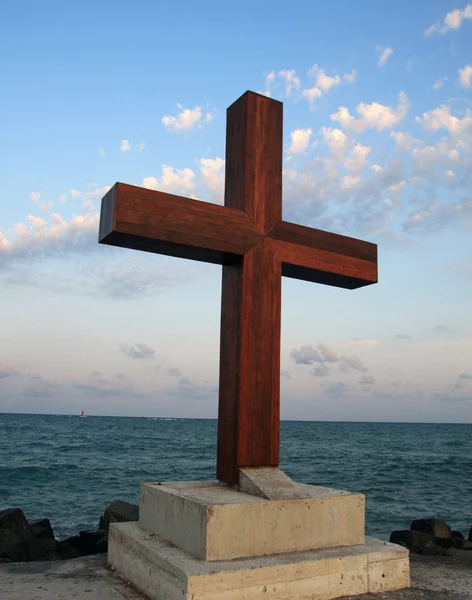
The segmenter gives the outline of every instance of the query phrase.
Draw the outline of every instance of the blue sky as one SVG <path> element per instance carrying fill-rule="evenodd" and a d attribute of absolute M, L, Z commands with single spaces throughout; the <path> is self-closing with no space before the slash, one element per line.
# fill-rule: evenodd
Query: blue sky
<path fill-rule="evenodd" d="M 472 5 L 454 0 L 412 2 L 339 2 L 106 2 L 4 2 L 0 26 L 1 94 L 0 247 L 0 411 L 91 414 L 216 417 L 217 407 L 221 270 L 214 266 L 97 245 L 100 198 L 116 180 L 218 203 L 223 199 L 226 108 L 249 88 L 284 102 L 284 219 L 372 241 L 379 245 L 379 285 L 350 291 L 283 279 L 281 400 L 282 416 L 289 419 L 472 422 L 471 226 L 472 222 Z"/>

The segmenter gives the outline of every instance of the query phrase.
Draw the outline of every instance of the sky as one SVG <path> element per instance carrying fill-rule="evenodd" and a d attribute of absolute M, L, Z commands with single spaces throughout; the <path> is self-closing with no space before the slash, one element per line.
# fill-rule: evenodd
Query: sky
<path fill-rule="evenodd" d="M 379 284 L 352 291 L 284 278 L 282 283 L 281 412 L 283 419 L 365 421 L 472 422 L 472 38 L 472 3 L 456 0 L 325 2 L 264 0 L 229 2 L 26 1 L 4 0 L 0 25 L 1 114 L 0 178 L 0 412 L 48 413 L 133 416 L 217 417 L 221 267 L 97 244 L 100 199 L 118 181 L 221 204 L 223 200 L 226 108 L 248 89 L 284 102 L 283 219 L 378 243 Z"/>

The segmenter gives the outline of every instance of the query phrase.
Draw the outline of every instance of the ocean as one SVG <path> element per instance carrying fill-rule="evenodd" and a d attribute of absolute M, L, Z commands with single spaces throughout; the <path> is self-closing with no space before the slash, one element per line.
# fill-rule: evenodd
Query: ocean
<path fill-rule="evenodd" d="M 213 420 L 108 417 L 0 414 L 0 508 L 21 507 L 29 520 L 46 517 L 50 519 L 57 538 L 62 538 L 84 529 L 95 528 L 106 506 L 115 498 L 139 503 L 139 482 L 215 479 L 217 421 Z M 281 469 L 296 481 L 360 492 L 366 494 L 366 534 L 388 539 L 392 530 L 408 528 L 415 517 L 434 515 L 466 534 L 472 523 L 472 425 L 329 422 L 285 422 L 281 423 Z"/>

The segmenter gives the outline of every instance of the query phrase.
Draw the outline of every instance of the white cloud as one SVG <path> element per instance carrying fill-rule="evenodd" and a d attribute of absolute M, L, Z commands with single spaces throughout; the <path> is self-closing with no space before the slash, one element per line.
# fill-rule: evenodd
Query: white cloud
<path fill-rule="evenodd" d="M 92 190 L 83 194 L 86 199 L 90 200 L 94 200 L 101 199 L 111 188 L 112 187 L 108 185 L 104 186 L 100 186 L 97 184 L 92 184 Z"/>
<path fill-rule="evenodd" d="M 104 158 L 105 156 L 105 151 L 103 147 L 101 147 L 100 149 L 99 147 L 98 153 L 100 157 L 100 158 Z"/>
<path fill-rule="evenodd" d="M 362 181 L 361 177 L 349 175 L 348 175 L 341 177 L 341 187 L 344 189 L 350 189 L 360 184 Z"/>
<path fill-rule="evenodd" d="M 271 89 L 275 82 L 276 76 L 275 71 L 272 71 L 265 76 L 265 90 L 257 92 L 268 97 L 271 97 L 272 93 L 272 89 Z"/>
<path fill-rule="evenodd" d="M 410 106 L 406 93 L 402 92 L 399 95 L 399 103 L 396 109 L 374 102 L 371 104 L 360 103 L 356 108 L 356 112 L 361 116 L 357 119 L 351 115 L 346 107 L 339 107 L 338 112 L 331 115 L 331 119 L 340 123 L 345 130 L 351 130 L 361 132 L 370 128 L 374 128 L 380 131 L 386 128 L 392 128 L 403 119 L 406 115 Z"/>
<path fill-rule="evenodd" d="M 46 222 L 42 218 L 31 215 L 28 215 L 27 219 L 35 229 L 40 230 L 44 229 L 46 225 Z"/>
<path fill-rule="evenodd" d="M 425 176 L 431 181 L 436 170 L 442 170 L 447 167 L 449 168 L 458 165 L 461 160 L 461 156 L 457 149 L 452 146 L 448 141 L 443 140 L 434 145 L 427 145 L 421 144 L 411 150 L 411 156 L 413 159 L 411 166 L 411 172 L 416 176 Z"/>
<path fill-rule="evenodd" d="M 387 62 L 393 53 L 393 49 L 390 47 L 384 47 L 377 45 L 376 50 L 379 54 L 378 65 L 379 67 L 383 67 Z"/>
<path fill-rule="evenodd" d="M 195 171 L 189 168 L 177 169 L 168 165 L 163 165 L 162 170 L 162 174 L 160 177 L 150 176 L 143 178 L 141 185 L 146 188 L 171 193 L 193 197 L 200 192 L 209 194 L 211 201 L 223 204 L 224 198 L 224 171 L 225 161 L 218 157 L 214 159 L 208 158 L 199 159 L 200 176 L 198 180 Z"/>
<path fill-rule="evenodd" d="M 143 142 L 142 142 L 138 144 L 137 144 L 136 148 L 138 152 L 141 152 L 146 146 L 147 145 Z"/>
<path fill-rule="evenodd" d="M 292 142 L 288 150 L 289 153 L 292 154 L 304 152 L 308 147 L 310 139 L 312 134 L 312 130 L 308 128 L 309 129 L 297 129 L 290 133 Z"/>
<path fill-rule="evenodd" d="M 95 206 L 92 200 L 88 199 L 85 199 L 82 204 L 83 208 L 85 211 L 89 211 L 93 210 Z"/>
<path fill-rule="evenodd" d="M 1 230 L 0 233 L 0 251 L 2 251 L 4 252 L 0 252 L 0 257 L 2 253 L 5 254 L 7 249 L 11 244 L 5 237 L 5 236 Z"/>
<path fill-rule="evenodd" d="M 296 76 L 296 72 L 292 69 L 293 70 L 282 70 L 278 71 L 278 76 L 284 80 L 285 88 L 285 95 L 290 97 L 292 91 L 299 92 L 301 84 L 300 79 Z"/>
<path fill-rule="evenodd" d="M 409 134 L 402 132 L 391 132 L 391 137 L 393 138 L 398 149 L 405 151 L 411 150 L 414 142 L 414 138 Z"/>
<path fill-rule="evenodd" d="M 175 116 L 167 115 L 162 118 L 163 125 L 170 131 L 184 131 L 192 129 L 197 126 L 201 127 L 203 122 L 209 123 L 213 119 L 213 114 L 209 112 L 204 114 L 202 107 L 197 106 L 193 109 L 184 108 L 179 102 L 176 106 L 182 111 Z"/>
<path fill-rule="evenodd" d="M 349 74 L 345 74 L 343 77 L 343 78 L 346 82 L 351 84 L 355 82 L 356 80 L 357 75 L 357 71 L 355 70 L 354 70 Z"/>
<path fill-rule="evenodd" d="M 138 359 L 155 359 L 155 349 L 148 345 L 147 344 L 139 343 L 132 345 L 120 343 L 119 345 L 120 351 L 127 355 L 128 357 Z"/>
<path fill-rule="evenodd" d="M 315 80 L 315 83 L 313 87 L 304 89 L 302 93 L 303 97 L 305 97 L 311 106 L 313 106 L 314 102 L 323 95 L 327 93 L 331 88 L 339 86 L 343 80 L 347 83 L 355 83 L 357 72 L 354 70 L 349 74 L 342 75 L 342 77 L 338 75 L 331 76 L 327 75 L 324 69 L 315 64 L 309 71 L 309 75 L 314 76 Z"/>
<path fill-rule="evenodd" d="M 19 374 L 15 368 L 0 360 L 0 379 L 5 379 L 14 376 Z"/>
<path fill-rule="evenodd" d="M 291 97 L 298 98 L 301 86 L 300 78 L 297 75 L 295 69 L 287 70 L 272 71 L 265 76 L 265 90 L 258 92 L 269 97 L 271 97 L 274 91 L 279 90 L 281 94 L 287 97 Z"/>
<path fill-rule="evenodd" d="M 353 356 L 349 357 L 345 356 L 340 357 L 340 362 L 339 369 L 343 372 L 349 372 L 351 369 L 357 371 L 363 372 L 367 372 L 369 370 L 365 366 L 363 362 L 357 357 Z"/>
<path fill-rule="evenodd" d="M 341 78 L 339 75 L 331 76 L 327 75 L 324 69 L 315 64 L 310 70 L 309 73 L 314 76 L 315 76 L 316 86 L 318 88 L 325 94 L 330 89 L 340 84 L 341 82 Z"/>
<path fill-rule="evenodd" d="M 316 349 L 310 345 L 300 346 L 299 349 L 292 349 L 290 355 L 294 360 L 296 364 L 304 364 L 311 365 L 318 363 L 311 371 L 316 377 L 325 377 L 331 373 L 327 365 L 332 365 L 337 364 L 339 371 L 345 373 L 353 371 L 364 372 L 368 371 L 363 362 L 356 356 L 349 356 L 339 355 L 331 348 L 328 345 L 320 343 Z"/>
<path fill-rule="evenodd" d="M 308 101 L 310 105 L 313 105 L 315 101 L 316 100 L 322 96 L 322 91 L 315 85 L 314 87 L 307 89 L 303 90 L 303 95 Z"/>
<path fill-rule="evenodd" d="M 437 202 L 429 206 L 427 210 L 410 213 L 409 217 L 404 221 L 403 226 L 406 231 L 418 233 L 431 233 L 440 229 L 444 229 L 455 223 L 459 223 L 464 224 L 472 222 L 472 198 L 466 198 L 461 200 L 444 204 Z"/>
<path fill-rule="evenodd" d="M 167 165 L 163 165 L 161 178 L 157 178 L 152 176 L 143 178 L 141 186 L 150 189 L 158 190 L 170 193 L 183 194 L 188 194 L 193 192 L 195 188 L 195 174 L 193 170 L 188 168 L 180 170 Z"/>
<path fill-rule="evenodd" d="M 363 170 L 367 163 L 367 158 L 371 150 L 371 147 L 362 145 L 361 143 L 357 143 L 350 151 L 349 156 L 344 163 L 345 169 L 351 174 L 360 174 Z"/>
<path fill-rule="evenodd" d="M 290 356 L 294 359 L 296 364 L 312 364 L 315 362 L 323 363 L 323 359 L 318 349 L 314 349 L 310 344 L 305 346 L 300 346 L 300 349 L 294 349 L 290 352 Z"/>
<path fill-rule="evenodd" d="M 450 30 L 456 30 L 460 28 L 464 20 L 472 19 L 472 3 L 468 3 L 463 9 L 455 9 L 446 14 L 442 25 L 435 23 L 425 30 L 424 35 L 429 36 L 433 34 L 443 34 Z"/>
<path fill-rule="evenodd" d="M 27 220 L 29 224 L 19 223 L 14 228 L 16 236 L 15 241 L 9 241 L 0 232 L 0 256 L 15 256 L 19 257 L 32 256 L 37 256 L 44 252 L 50 252 L 55 253 L 59 249 L 82 247 L 88 246 L 95 248 L 100 214 L 96 213 L 86 213 L 72 217 L 67 223 L 58 213 L 52 213 L 49 217 L 49 223 L 43 219 L 29 214 Z"/>
<path fill-rule="evenodd" d="M 69 192 L 72 197 L 75 198 L 79 198 L 82 194 L 83 193 L 78 190 L 73 188 L 71 188 Z"/>
<path fill-rule="evenodd" d="M 224 173 L 225 161 L 221 158 L 217 157 L 216 159 L 205 158 L 201 158 L 199 162 L 201 173 L 199 184 L 209 192 L 211 200 L 218 203 L 223 204 L 224 200 Z"/>
<path fill-rule="evenodd" d="M 436 80 L 432 88 L 436 90 L 441 88 L 446 82 L 448 78 L 447 77 L 443 77 Z"/>
<path fill-rule="evenodd" d="M 40 202 L 40 198 L 41 196 L 40 192 L 30 192 L 29 194 L 29 198 L 36 204 L 38 204 Z"/>
<path fill-rule="evenodd" d="M 121 152 L 126 152 L 130 150 L 131 148 L 131 146 L 128 140 L 125 139 L 121 141 L 120 148 Z"/>
<path fill-rule="evenodd" d="M 464 117 L 461 118 L 451 115 L 450 108 L 449 106 L 441 105 L 440 107 L 423 113 L 423 115 L 415 118 L 417 122 L 421 124 L 425 130 L 436 131 L 443 129 L 447 130 L 453 138 L 461 137 L 465 133 L 472 128 L 472 110 L 465 111 Z"/>
<path fill-rule="evenodd" d="M 459 75 L 459 79 L 462 86 L 466 88 L 470 88 L 472 84 L 472 64 L 468 64 L 463 68 L 458 71 Z"/>
<path fill-rule="evenodd" d="M 327 144 L 330 156 L 336 161 L 340 161 L 344 159 L 345 154 L 348 144 L 348 138 L 340 129 L 323 127 L 321 131 L 324 141 Z"/>
<path fill-rule="evenodd" d="M 272 71 L 265 76 L 265 90 L 258 92 L 271 98 L 275 91 L 285 97 L 297 100 L 301 97 L 304 97 L 312 107 L 314 102 L 332 88 L 339 85 L 343 82 L 349 84 L 356 82 L 357 72 L 355 70 L 342 76 L 338 75 L 328 76 L 324 69 L 315 64 L 308 72 L 309 77 L 314 77 L 315 81 L 313 87 L 307 87 L 302 90 L 302 84 L 300 78 L 294 69 L 289 69 Z"/>

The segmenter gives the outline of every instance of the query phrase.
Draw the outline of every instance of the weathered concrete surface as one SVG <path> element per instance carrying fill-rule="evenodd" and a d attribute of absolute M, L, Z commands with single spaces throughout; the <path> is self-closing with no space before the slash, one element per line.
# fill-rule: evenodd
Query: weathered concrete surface
<path fill-rule="evenodd" d="M 239 470 L 239 490 L 243 492 L 270 500 L 281 500 L 302 499 L 308 497 L 304 487 L 295 482 L 278 468 L 270 467 L 264 467 L 262 468 L 243 468 Z"/>
<path fill-rule="evenodd" d="M 405 588 L 410 584 L 408 551 L 402 547 L 368 537 L 364 545 L 329 549 L 322 549 L 227 561 L 207 562 L 195 559 L 134 523 L 114 524 L 110 529 L 108 561 L 118 573 L 153 600 L 313 600 L 316 591 L 316 600 L 329 600 L 350 594 L 387 591 Z"/>
<path fill-rule="evenodd" d="M 365 515 L 365 495 L 304 484 L 297 484 L 305 498 L 286 500 L 269 500 L 242 492 L 236 488 L 215 482 L 189 482 L 185 483 L 146 483 L 141 485 L 140 526 L 166 540 L 197 558 L 209 561 L 228 560 L 253 556 L 259 556 L 321 548 L 358 545 L 364 543 Z"/>
<path fill-rule="evenodd" d="M 106 555 L 83 557 L 66 561 L 15 563 L 0 564 L 0 600 L 129 600 L 142 599 L 142 597 L 123 581 L 115 577 L 107 570 Z"/>
<path fill-rule="evenodd" d="M 472 552 L 451 549 L 446 556 L 430 556 L 410 554 L 411 588 L 394 592 L 379 595 L 369 594 L 362 596 L 349 596 L 344 600 L 468 600 L 472 600 L 472 591 L 471 587 L 472 575 Z"/>
<path fill-rule="evenodd" d="M 106 569 L 106 555 L 74 559 L 70 561 L 47 563 L 43 562 L 0 564 L 0 600 L 144 600 L 144 596 L 136 592 L 122 580 Z M 434 557 L 411 555 L 410 559 L 412 588 L 399 591 L 358 596 L 346 596 L 347 600 L 472 600 L 471 580 L 472 566 L 472 552 L 450 551 L 448 556 Z"/>

